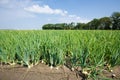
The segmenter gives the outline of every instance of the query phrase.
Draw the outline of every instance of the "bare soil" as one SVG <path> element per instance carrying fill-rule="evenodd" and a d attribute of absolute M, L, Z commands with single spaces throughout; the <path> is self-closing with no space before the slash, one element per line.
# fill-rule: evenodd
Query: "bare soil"
<path fill-rule="evenodd" d="M 79 76 L 80 77 L 76 76 L 76 72 L 75 71 L 71 71 L 70 69 L 65 66 L 60 66 L 59 69 L 53 68 L 52 69 L 48 66 L 44 64 L 40 63 L 39 64 L 29 69 L 25 67 L 18 65 L 13 66 L 7 65 L 1 65 L 0 68 L 0 80 L 82 80 L 82 78 L 83 77 Z M 112 80 L 120 80 L 120 66 L 117 66 L 113 68 L 112 67 L 113 71 L 112 73 L 106 70 L 103 71 L 102 77 L 104 76 L 111 79 Z M 112 77 L 113 72 L 115 75 L 115 77 Z"/>

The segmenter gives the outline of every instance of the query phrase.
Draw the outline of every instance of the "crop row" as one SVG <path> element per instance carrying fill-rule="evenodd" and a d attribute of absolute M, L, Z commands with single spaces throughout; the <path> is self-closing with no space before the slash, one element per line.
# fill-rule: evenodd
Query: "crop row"
<path fill-rule="evenodd" d="M 73 30 L 67 31 L 61 30 L 60 32 L 59 30 L 57 31 L 37 30 L 25 30 L 21 31 L 17 30 L 1 30 L 0 33 L 0 62 L 5 64 L 9 64 L 11 65 L 16 63 L 17 64 L 21 64 L 25 65 L 29 67 L 32 65 L 35 65 L 41 61 L 50 66 L 53 66 L 66 65 L 70 67 L 81 66 L 82 68 L 91 67 L 98 67 L 107 64 L 112 65 L 110 66 L 120 65 L 120 35 L 119 31 L 87 31 L 89 30 L 83 31 L 71 31 Z"/>

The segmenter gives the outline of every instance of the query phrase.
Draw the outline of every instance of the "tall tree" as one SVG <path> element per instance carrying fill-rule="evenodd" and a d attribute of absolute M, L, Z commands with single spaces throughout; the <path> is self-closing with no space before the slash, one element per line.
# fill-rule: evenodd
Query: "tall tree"
<path fill-rule="evenodd" d="M 88 25 L 89 28 L 87 29 L 94 29 L 92 30 L 98 29 L 98 27 L 100 23 L 99 19 L 93 19 L 92 21 L 88 23 L 89 27 Z"/>
<path fill-rule="evenodd" d="M 120 12 L 114 12 L 111 17 L 112 22 L 113 26 L 112 24 L 112 29 L 115 30 L 115 29 L 120 30 Z"/>
<path fill-rule="evenodd" d="M 52 24 L 46 24 L 42 26 L 42 29 L 54 29 L 54 25 Z"/>
<path fill-rule="evenodd" d="M 112 23 L 110 18 L 108 17 L 102 17 L 104 18 L 100 18 L 99 22 L 100 21 L 99 27 L 98 25 L 98 29 L 104 29 L 102 30 L 106 29 L 104 30 L 109 30 L 113 27 L 111 27 Z"/>
<path fill-rule="evenodd" d="M 72 22 L 68 24 L 68 26 L 70 30 L 74 29 L 75 25 L 75 24 L 76 23 Z"/>
<path fill-rule="evenodd" d="M 85 24 L 86 23 L 77 23 L 77 25 L 73 28 L 76 29 L 82 30 Z"/>

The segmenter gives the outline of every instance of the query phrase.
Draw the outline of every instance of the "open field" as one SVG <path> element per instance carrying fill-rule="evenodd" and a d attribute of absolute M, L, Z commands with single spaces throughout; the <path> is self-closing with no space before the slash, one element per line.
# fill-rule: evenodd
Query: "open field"
<path fill-rule="evenodd" d="M 40 30 L 42 31 L 36 30 L 26 30 L 22 31 L 18 30 L 1 30 L 0 33 L 0 60 L 1 66 L 8 65 L 19 65 L 26 66 L 29 68 L 30 68 L 35 65 L 36 65 L 41 62 L 51 67 L 57 67 L 65 65 L 66 66 L 72 71 L 79 72 L 78 67 L 81 67 L 80 72 L 81 70 L 81 74 L 83 74 L 82 78 L 86 79 L 87 78 L 98 79 L 96 78 L 100 78 L 96 76 L 98 75 L 105 70 L 109 71 L 110 73 L 114 72 L 112 71 L 112 67 L 119 66 L 120 64 L 120 35 L 119 37 L 120 33 L 119 31 L 99 31 L 90 30 L 92 31 L 87 30 L 83 31 L 76 30 L 72 30 L 68 31 L 64 30 L 59 31 L 58 29 L 57 31 L 51 30 Z"/>

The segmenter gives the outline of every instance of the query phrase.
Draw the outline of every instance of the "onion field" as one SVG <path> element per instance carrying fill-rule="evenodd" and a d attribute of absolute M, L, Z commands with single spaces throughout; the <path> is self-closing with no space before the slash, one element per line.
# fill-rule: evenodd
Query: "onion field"
<path fill-rule="evenodd" d="M 45 30 L 0 30 L 0 63 L 3 64 L 7 64 L 11 65 L 16 64 L 21 64 L 30 68 L 30 67 L 39 63 L 39 62 L 43 62 L 47 65 L 51 66 L 52 67 L 56 67 L 61 65 L 65 65 L 70 67 L 71 68 L 78 66 L 82 67 L 82 69 L 89 69 L 95 73 L 95 71 L 98 72 L 96 69 L 97 68 L 101 68 L 101 69 L 105 66 L 103 65 L 108 65 L 111 67 L 113 67 L 117 65 L 120 65 L 120 32 L 118 31 L 109 31 L 111 30 L 106 31 L 102 30 L 104 31 L 97 30 L 99 31 L 91 30 Z"/>

